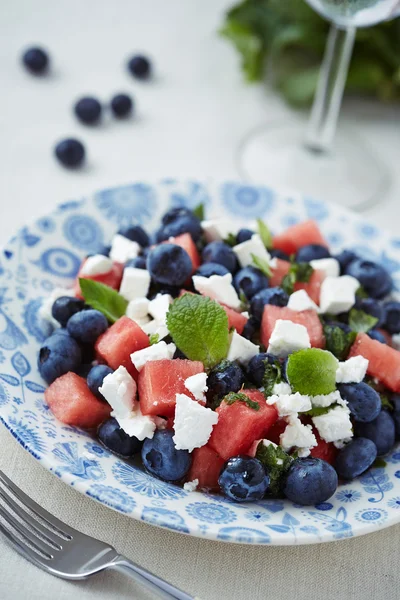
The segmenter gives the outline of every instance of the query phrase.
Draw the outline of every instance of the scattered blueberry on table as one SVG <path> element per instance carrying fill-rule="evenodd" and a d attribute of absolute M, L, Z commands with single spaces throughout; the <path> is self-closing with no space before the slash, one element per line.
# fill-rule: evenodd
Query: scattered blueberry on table
<path fill-rule="evenodd" d="M 135 78 L 143 80 L 149 79 L 151 75 L 151 64 L 148 58 L 142 55 L 136 55 L 129 59 L 128 64 L 128 68 L 130 72 Z"/>
<path fill-rule="evenodd" d="M 111 100 L 110 106 L 113 113 L 115 117 L 120 118 L 124 118 L 130 115 L 133 111 L 133 102 L 130 96 L 126 94 L 116 94 Z"/>
<path fill-rule="evenodd" d="M 37 75 L 41 75 L 47 72 L 49 67 L 49 57 L 46 51 L 39 47 L 33 47 L 27 49 L 23 54 L 22 59 L 24 66 L 33 74 Z"/>
<path fill-rule="evenodd" d="M 102 107 L 100 102 L 96 98 L 87 96 L 80 99 L 75 103 L 74 108 L 74 112 L 76 116 L 81 122 L 85 124 L 92 125 L 97 124 L 100 120 L 102 112 Z"/>
<path fill-rule="evenodd" d="M 83 164 L 85 157 L 85 149 L 83 145 L 79 140 L 72 138 L 68 138 L 61 141 L 56 145 L 55 150 L 55 154 L 60 163 L 64 166 L 70 168 L 75 168 L 79 167 Z"/>

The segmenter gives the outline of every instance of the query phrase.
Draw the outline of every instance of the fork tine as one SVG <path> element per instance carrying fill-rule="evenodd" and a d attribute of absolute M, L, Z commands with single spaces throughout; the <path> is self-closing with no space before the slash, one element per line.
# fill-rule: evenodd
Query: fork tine
<path fill-rule="evenodd" d="M 38 565 L 38 556 L 36 552 L 24 544 L 17 538 L 13 534 L 0 520 L 0 531 L 7 539 L 10 544 L 14 549 L 26 559 Z"/>
<path fill-rule="evenodd" d="M 9 491 L 23 504 L 36 515 L 51 527 L 67 539 L 72 539 L 77 532 L 42 508 L 28 496 L 18 487 L 0 470 L 0 481 L 4 486 Z"/>
<path fill-rule="evenodd" d="M 22 536 L 24 541 L 29 543 L 34 549 L 49 560 L 50 560 L 54 557 L 50 552 L 51 548 L 40 539 L 36 536 L 23 524 L 14 517 L 11 513 L 6 510 L 0 504 L 0 516 L 10 525 Z"/>

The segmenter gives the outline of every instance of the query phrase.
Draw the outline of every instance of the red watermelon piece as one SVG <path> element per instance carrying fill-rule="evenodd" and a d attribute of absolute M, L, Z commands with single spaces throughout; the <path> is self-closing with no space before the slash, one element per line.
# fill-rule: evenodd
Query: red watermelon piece
<path fill-rule="evenodd" d="M 201 260 L 200 255 L 194 242 L 190 234 L 188 233 L 184 233 L 172 239 L 171 242 L 182 247 L 188 254 L 192 262 L 193 268 L 192 272 L 194 273 L 198 268 L 201 264 Z"/>
<path fill-rule="evenodd" d="M 233 309 L 222 304 L 222 306 L 226 313 L 228 317 L 228 325 L 229 329 L 233 327 L 236 329 L 239 334 L 242 334 L 244 328 L 249 318 L 242 314 L 237 312 Z"/>
<path fill-rule="evenodd" d="M 303 283 L 299 282 L 295 283 L 294 287 L 294 291 L 297 291 L 301 289 L 305 290 L 312 300 L 317 304 L 319 304 L 320 296 L 321 285 L 325 278 L 325 273 L 321 270 L 314 270 L 308 282 Z"/>
<path fill-rule="evenodd" d="M 400 352 L 395 349 L 380 342 L 372 339 L 366 333 L 359 333 L 349 353 L 349 357 L 361 355 L 369 360 L 367 372 L 371 376 L 376 378 L 392 391 L 396 392 L 400 392 Z"/>
<path fill-rule="evenodd" d="M 98 339 L 95 345 L 97 359 L 101 362 L 108 364 L 111 368 L 116 369 L 120 366 L 124 366 L 133 377 L 137 380 L 137 372 L 129 357 L 132 353 L 149 346 L 149 337 L 140 327 L 136 322 L 125 316 L 119 319 L 103 334 Z"/>
<path fill-rule="evenodd" d="M 192 453 L 192 462 L 191 467 L 186 477 L 186 481 L 192 481 L 195 479 L 199 480 L 198 489 L 217 492 L 219 488 L 218 480 L 220 473 L 225 461 L 208 445 L 195 449 Z"/>
<path fill-rule="evenodd" d="M 244 389 L 243 391 L 251 400 L 259 402 L 260 410 L 255 410 L 249 407 L 244 403 L 239 401 L 229 405 L 223 401 L 216 411 L 219 416 L 218 423 L 214 426 L 212 434 L 208 443 L 222 458 L 226 460 L 234 456 L 241 454 L 246 454 L 255 440 L 266 437 L 268 431 L 278 418 L 278 414 L 275 407 L 267 405 L 263 394 L 257 390 L 250 390 Z"/>
<path fill-rule="evenodd" d="M 276 267 L 272 268 L 272 276 L 270 279 L 270 287 L 281 286 L 283 278 L 287 275 L 290 268 L 290 262 L 277 258 L 276 261 Z"/>
<path fill-rule="evenodd" d="M 45 399 L 48 405 L 57 419 L 66 424 L 86 429 L 90 429 L 96 427 L 109 417 L 111 410 L 110 405 L 96 398 L 89 389 L 85 379 L 72 372 L 68 372 L 55 380 L 45 391 Z"/>
<path fill-rule="evenodd" d="M 273 442 L 278 445 L 280 444 L 280 436 L 285 430 L 287 425 L 286 421 L 282 418 L 279 418 L 272 426 L 269 430 L 268 432 L 267 439 Z"/>
<path fill-rule="evenodd" d="M 176 393 L 192 396 L 184 384 L 186 378 L 205 371 L 202 362 L 182 359 L 175 359 L 171 360 L 165 359 L 164 360 L 150 361 L 145 364 L 139 374 L 138 385 L 140 404 L 142 413 L 146 415 L 157 415 L 165 417 L 170 417 L 174 415 L 176 402 Z"/>
<path fill-rule="evenodd" d="M 303 311 L 299 312 L 291 310 L 286 307 L 280 307 L 272 305 L 266 305 L 264 309 L 261 326 L 260 335 L 261 343 L 268 347 L 270 337 L 275 326 L 277 320 L 288 320 L 306 327 L 310 337 L 311 346 L 317 348 L 324 348 L 325 342 L 322 325 L 316 312 L 312 310 Z"/>
<path fill-rule="evenodd" d="M 281 250 L 290 256 L 292 254 L 296 253 L 298 249 L 306 245 L 313 244 L 318 244 L 328 247 L 328 245 L 315 221 L 309 220 L 294 225 L 290 227 L 282 233 L 273 237 L 273 247 Z"/>
<path fill-rule="evenodd" d="M 105 274 L 92 276 L 82 275 L 80 273 L 86 261 L 86 258 L 82 263 L 74 284 L 74 291 L 76 296 L 83 299 L 80 288 L 79 283 L 79 278 L 90 279 L 98 282 L 108 286 L 116 290 L 119 290 L 122 278 L 124 267 L 121 263 L 115 262 L 113 263 L 113 267 L 111 271 Z"/>
<path fill-rule="evenodd" d="M 313 432 L 319 444 L 311 449 L 310 455 L 315 458 L 319 458 L 327 462 L 332 465 L 335 463 L 336 458 L 339 451 L 332 442 L 329 443 L 322 439 L 320 437 L 317 431 L 313 428 Z"/>

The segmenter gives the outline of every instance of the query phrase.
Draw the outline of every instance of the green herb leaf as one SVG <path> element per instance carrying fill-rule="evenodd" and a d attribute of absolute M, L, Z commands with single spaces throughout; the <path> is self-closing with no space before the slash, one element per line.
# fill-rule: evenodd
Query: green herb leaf
<path fill-rule="evenodd" d="M 314 407 L 310 410 L 305 412 L 302 412 L 302 415 L 306 415 L 311 417 L 315 417 L 323 415 L 328 413 L 330 409 L 334 407 L 336 405 L 334 404 L 328 407 Z"/>
<path fill-rule="evenodd" d="M 243 311 L 247 311 L 249 308 L 250 304 L 243 290 L 241 289 L 240 288 L 239 297 L 241 304 L 240 309 L 243 313 Z"/>
<path fill-rule="evenodd" d="M 294 292 L 294 287 L 295 283 L 300 282 L 304 283 L 309 282 L 314 270 L 312 266 L 308 263 L 301 262 L 299 263 L 292 262 L 287 275 L 283 278 L 281 286 L 289 295 Z"/>
<path fill-rule="evenodd" d="M 394 409 L 393 403 L 390 400 L 387 394 L 380 393 L 381 403 L 382 409 L 393 411 Z"/>
<path fill-rule="evenodd" d="M 158 333 L 154 333 L 149 335 L 149 341 L 150 345 L 154 345 L 158 343 L 160 341 Z"/>
<path fill-rule="evenodd" d="M 272 444 L 266 445 L 261 441 L 258 445 L 255 457 L 262 463 L 270 479 L 269 494 L 275 497 L 280 497 L 282 494 L 282 488 L 283 478 L 292 463 L 293 459 L 281 448 Z"/>
<path fill-rule="evenodd" d="M 204 220 L 205 212 L 204 205 L 205 204 L 201 203 L 195 207 L 192 212 L 200 221 Z"/>
<path fill-rule="evenodd" d="M 111 323 L 115 322 L 121 317 L 125 315 L 128 302 L 125 298 L 112 288 L 108 286 L 90 279 L 80 278 L 79 281 L 81 291 L 86 303 L 92 307 L 92 308 L 102 312 Z"/>
<path fill-rule="evenodd" d="M 234 404 L 236 401 L 245 403 L 248 407 L 257 411 L 261 408 L 257 401 L 253 401 L 245 394 L 241 392 L 235 393 L 236 392 L 231 392 L 225 396 L 223 400 L 229 405 Z"/>
<path fill-rule="evenodd" d="M 272 241 L 273 243 L 272 235 L 267 225 L 261 219 L 257 219 L 258 231 L 262 241 L 267 249 L 271 249 L 272 247 Z"/>
<path fill-rule="evenodd" d="M 226 244 L 232 247 L 236 245 L 237 243 L 237 238 L 235 234 L 231 233 L 229 233 L 227 237 L 223 240 Z"/>
<path fill-rule="evenodd" d="M 271 269 L 268 262 L 252 253 L 251 252 L 251 256 L 253 263 L 253 265 L 261 271 L 266 277 L 270 278 L 272 275 Z"/>
<path fill-rule="evenodd" d="M 387 465 L 387 463 L 383 458 L 379 457 L 373 462 L 372 468 L 385 468 Z"/>
<path fill-rule="evenodd" d="M 356 292 L 356 297 L 357 297 L 361 299 L 365 299 L 369 297 L 367 293 L 364 288 L 360 285 Z"/>
<path fill-rule="evenodd" d="M 350 310 L 349 317 L 349 325 L 353 331 L 361 333 L 365 333 L 372 329 L 378 322 L 377 318 L 361 310 L 360 310 L 354 308 Z"/>
<path fill-rule="evenodd" d="M 207 297 L 187 293 L 173 302 L 167 315 L 167 326 L 175 344 L 190 360 L 202 361 L 206 369 L 210 369 L 227 356 L 229 345 L 228 318 L 223 308 L 216 302 Z"/>
<path fill-rule="evenodd" d="M 336 373 L 338 361 L 333 354 L 328 351 L 315 348 L 301 350 L 290 355 L 287 364 L 287 374 L 289 382 L 294 392 L 312 396 L 329 394 L 336 390 Z"/>
<path fill-rule="evenodd" d="M 356 332 L 351 332 L 347 333 L 339 327 L 330 325 L 324 325 L 323 329 L 326 342 L 326 350 L 330 351 L 338 360 L 343 361 L 347 359 L 351 347 L 355 340 L 357 335 Z"/>
<path fill-rule="evenodd" d="M 282 378 L 281 368 L 280 364 L 278 360 L 271 364 L 268 360 L 264 361 L 265 369 L 263 380 L 264 394 L 267 399 L 273 392 L 273 388 L 276 383 L 280 383 Z"/>

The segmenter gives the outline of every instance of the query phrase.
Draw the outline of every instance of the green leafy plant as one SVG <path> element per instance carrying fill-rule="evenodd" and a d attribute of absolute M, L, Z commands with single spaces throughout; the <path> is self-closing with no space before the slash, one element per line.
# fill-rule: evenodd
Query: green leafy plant
<path fill-rule="evenodd" d="M 234 392 L 230 392 L 223 399 L 228 405 L 232 405 L 236 402 L 241 402 L 245 404 L 250 408 L 257 411 L 260 409 L 259 403 L 250 399 L 247 395 L 241 392 L 236 393 Z"/>
<path fill-rule="evenodd" d="M 125 314 L 128 302 L 125 298 L 112 288 L 108 286 L 90 279 L 80 278 L 79 281 L 81 291 L 86 303 L 93 308 L 103 313 L 112 324 Z"/>
<path fill-rule="evenodd" d="M 282 487 L 283 479 L 293 460 L 294 459 L 290 456 L 281 448 L 272 444 L 266 446 L 262 441 L 257 445 L 256 457 L 263 465 L 270 478 L 270 483 L 268 491 L 269 495 L 276 497 L 280 497 L 282 494 Z"/>
<path fill-rule="evenodd" d="M 302 262 L 298 263 L 292 262 L 287 275 L 283 278 L 282 283 L 282 287 L 286 293 L 290 295 L 294 291 L 294 287 L 295 283 L 300 282 L 305 283 L 309 281 L 311 277 L 314 270 L 312 266 L 308 263 Z"/>
<path fill-rule="evenodd" d="M 326 349 L 332 353 L 337 358 L 341 361 L 344 361 L 348 355 L 351 347 L 355 340 L 357 335 L 356 332 L 352 331 L 348 333 L 342 330 L 340 327 L 326 324 L 323 327 L 324 334 L 326 342 Z"/>

